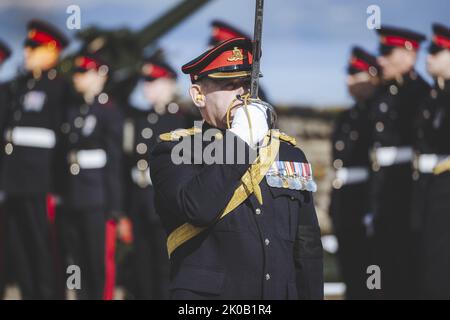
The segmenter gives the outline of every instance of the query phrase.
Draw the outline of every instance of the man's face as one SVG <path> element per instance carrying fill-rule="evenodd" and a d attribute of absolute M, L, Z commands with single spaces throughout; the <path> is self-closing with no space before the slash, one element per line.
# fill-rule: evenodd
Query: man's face
<path fill-rule="evenodd" d="M 85 72 L 76 72 L 73 76 L 73 81 L 75 89 L 81 94 L 85 94 L 91 92 L 94 94 L 97 94 L 101 92 L 106 81 L 106 76 L 102 75 L 97 71 L 93 69 Z"/>
<path fill-rule="evenodd" d="M 59 50 L 48 46 L 44 46 L 32 47 L 28 46 L 24 48 L 24 61 L 25 69 L 29 71 L 47 70 L 55 66 L 58 60 L 59 54 Z"/>
<path fill-rule="evenodd" d="M 145 81 L 143 88 L 145 97 L 148 102 L 153 105 L 159 105 L 164 106 L 168 104 L 172 101 L 175 94 L 176 88 L 176 84 L 175 80 L 166 78 L 160 78 L 152 81 Z"/>
<path fill-rule="evenodd" d="M 450 79 L 450 50 L 441 50 L 434 54 L 429 54 L 427 57 L 427 69 L 428 73 L 434 77 L 441 77 L 445 79 Z"/>
<path fill-rule="evenodd" d="M 204 101 L 201 105 L 197 105 L 198 101 L 195 101 L 195 97 L 193 97 L 194 102 L 200 109 L 202 116 L 209 124 L 218 128 L 226 128 L 226 116 L 227 110 L 233 100 L 238 95 L 243 95 L 249 93 L 250 83 L 250 78 L 238 78 L 236 79 L 225 79 L 215 80 L 207 79 L 201 82 L 199 86 L 200 90 L 204 97 Z M 233 107 L 243 103 L 237 99 L 233 104 Z M 232 110 L 231 116 L 235 113 Z"/>
<path fill-rule="evenodd" d="M 412 50 L 408 50 L 404 48 L 396 47 L 395 46 L 389 54 L 380 56 L 378 59 L 378 63 L 381 65 L 383 73 L 383 78 L 386 80 L 391 80 L 396 78 L 412 70 L 415 64 L 417 56 L 416 52 Z"/>
<path fill-rule="evenodd" d="M 355 100 L 359 101 L 363 101 L 368 99 L 372 97 L 374 93 L 379 81 L 377 77 L 372 77 L 369 73 L 365 72 L 359 72 L 359 73 L 348 75 L 347 80 L 347 84 L 348 90 L 350 94 Z"/>

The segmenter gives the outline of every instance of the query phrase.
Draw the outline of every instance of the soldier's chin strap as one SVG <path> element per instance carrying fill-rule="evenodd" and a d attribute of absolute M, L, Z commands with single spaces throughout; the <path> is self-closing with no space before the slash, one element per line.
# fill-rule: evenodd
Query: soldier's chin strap
<path fill-rule="evenodd" d="M 238 95 L 232 100 L 227 109 L 226 115 L 227 127 L 229 130 L 231 127 L 231 123 L 230 119 L 231 115 L 231 111 L 233 108 L 241 106 L 240 104 L 233 106 L 234 104 L 237 100 L 241 101 L 247 117 L 247 119 L 249 126 L 249 130 L 250 144 L 254 146 L 252 127 L 251 119 L 248 110 L 249 101 L 253 102 L 254 101 L 259 101 L 256 99 L 252 99 L 250 98 L 250 94 L 247 94 L 243 95 Z"/>
<path fill-rule="evenodd" d="M 227 109 L 226 116 L 227 128 L 231 130 L 231 110 L 236 107 L 243 107 L 247 118 L 249 131 L 249 142 L 251 146 L 257 146 L 257 153 L 259 154 L 260 145 L 256 145 L 255 142 L 259 144 L 260 141 L 253 141 L 255 140 L 253 128 L 250 113 L 248 110 L 249 105 L 252 106 L 252 103 L 264 106 L 266 109 L 266 115 L 267 127 L 272 130 L 276 119 L 276 114 L 273 107 L 269 104 L 263 101 L 258 98 L 257 99 L 251 98 L 251 94 L 249 93 L 244 95 L 238 95 L 232 100 Z M 252 177 L 254 194 L 259 203 L 262 205 L 263 201 L 262 197 L 262 193 L 258 183 L 254 182 L 257 180 Z M 243 102 L 240 104 L 234 105 L 237 100 Z"/>
<path fill-rule="evenodd" d="M 251 99 L 249 93 L 244 95 L 237 95 L 231 102 L 227 109 L 226 117 L 227 123 L 227 128 L 230 129 L 231 127 L 230 119 L 231 111 L 234 107 L 237 107 L 241 105 L 232 106 L 238 100 L 242 101 L 242 103 L 247 119 L 249 125 L 249 129 L 250 145 L 254 147 L 253 131 L 251 119 L 250 115 L 248 111 L 248 105 L 252 102 L 256 102 L 261 100 L 257 99 Z M 255 178 L 253 177 L 253 173 L 250 171 L 252 187 L 254 191 L 255 196 L 258 202 L 262 205 L 263 202 L 262 197 L 262 193 L 258 183 L 257 183 Z"/>
<path fill-rule="evenodd" d="M 252 103 L 257 103 L 266 107 L 266 116 L 268 128 L 273 130 L 277 117 L 274 107 L 258 98 L 257 99 L 251 98 L 250 93 L 248 93 L 244 95 L 238 95 L 232 100 L 227 109 L 226 114 L 226 120 L 227 128 L 230 129 L 231 127 L 231 110 L 237 107 L 243 106 L 247 116 L 247 120 L 249 125 L 250 135 L 250 142 L 253 146 L 253 139 L 251 118 L 248 110 L 248 106 Z M 238 100 L 243 103 L 235 106 L 234 107 L 234 103 Z"/>

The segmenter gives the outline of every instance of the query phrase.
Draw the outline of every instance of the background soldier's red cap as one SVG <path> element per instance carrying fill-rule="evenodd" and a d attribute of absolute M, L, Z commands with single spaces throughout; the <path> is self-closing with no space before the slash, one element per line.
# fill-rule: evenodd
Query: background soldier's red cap
<path fill-rule="evenodd" d="M 419 33 L 406 29 L 386 26 L 382 26 L 377 32 L 380 38 L 380 54 L 385 55 L 389 54 L 393 48 L 398 47 L 404 48 L 408 50 L 418 50 L 421 42 L 427 38 L 423 34 Z"/>
<path fill-rule="evenodd" d="M 215 20 L 211 22 L 212 32 L 209 42 L 209 46 L 215 46 L 224 41 L 234 38 L 244 38 L 251 39 L 247 34 L 223 21 Z"/>
<path fill-rule="evenodd" d="M 27 38 L 25 42 L 25 46 L 35 47 L 42 46 L 50 46 L 60 50 L 64 49 L 68 44 L 68 39 L 54 26 L 46 22 L 38 20 L 33 20 L 28 23 L 27 28 L 28 31 Z"/>
<path fill-rule="evenodd" d="M 163 78 L 176 79 L 177 75 L 174 69 L 168 64 L 164 61 L 160 59 L 149 58 L 145 60 L 141 69 L 141 77 L 146 81 L 152 81 L 159 78 Z"/>
<path fill-rule="evenodd" d="M 86 72 L 90 70 L 95 70 L 97 71 L 101 69 L 99 68 L 104 68 L 105 71 L 108 71 L 109 67 L 108 66 L 98 55 L 94 54 L 81 54 L 77 56 L 76 56 L 74 64 L 75 68 L 74 67 L 74 72 L 82 72 L 80 73 Z"/>
<path fill-rule="evenodd" d="M 445 49 L 450 50 L 450 28 L 447 27 L 441 24 L 435 24 L 432 25 L 433 31 L 433 35 L 431 44 L 429 48 L 429 53 L 433 54 Z"/>
<path fill-rule="evenodd" d="M 2 64 L 11 54 L 11 52 L 9 48 L 5 43 L 0 40 L 0 64 Z"/>
<path fill-rule="evenodd" d="M 192 83 L 206 76 L 213 79 L 236 78 L 250 76 L 253 61 L 252 50 L 252 43 L 249 39 L 243 38 L 234 38 L 225 41 L 214 47 L 193 60 L 182 66 L 182 72 L 186 74 L 190 74 Z"/>
<path fill-rule="evenodd" d="M 377 61 L 375 56 L 369 53 L 361 47 L 356 46 L 352 48 L 351 56 L 348 67 L 348 74 L 355 74 L 361 72 L 366 72 L 373 76 L 378 76 L 380 73 L 380 67 Z"/>

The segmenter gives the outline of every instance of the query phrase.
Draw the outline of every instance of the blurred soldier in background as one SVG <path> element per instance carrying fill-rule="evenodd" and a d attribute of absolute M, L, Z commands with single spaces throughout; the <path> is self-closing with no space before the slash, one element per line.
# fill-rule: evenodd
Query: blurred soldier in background
<path fill-rule="evenodd" d="M 436 23 L 433 27 L 433 36 L 427 61 L 427 71 L 435 80 L 435 84 L 429 95 L 424 102 L 420 119 L 418 147 L 420 154 L 418 158 L 418 168 L 421 182 L 425 173 L 427 177 L 426 184 L 423 188 L 420 197 L 426 199 L 424 211 L 424 234 L 420 260 L 423 264 L 423 275 L 421 279 L 423 298 L 440 299 L 450 299 L 450 257 L 448 246 L 450 239 L 449 225 L 450 221 L 450 92 L 450 28 Z"/>
<path fill-rule="evenodd" d="M 6 258 L 5 254 L 6 250 L 6 230 L 7 232 L 6 224 L 4 208 L 4 193 L 0 185 L 0 300 L 3 296 L 7 277 L 5 272 L 6 268 Z M 6 112 L 9 105 L 9 87 L 8 83 L 0 83 L 0 132 L 4 132 L 4 125 Z M 0 69 L 4 62 L 12 54 L 8 46 L 0 40 Z M 1 167 L 1 160 L 3 156 L 3 153 L 0 153 L 0 169 Z"/>
<path fill-rule="evenodd" d="M 381 268 L 381 279 L 382 287 L 380 293 L 380 298 L 389 299 L 404 299 L 413 298 L 417 291 L 415 287 L 417 276 L 416 271 L 417 261 L 413 261 L 412 253 L 418 250 L 413 242 L 411 226 L 411 205 L 413 144 L 415 135 L 413 121 L 418 111 L 419 103 L 428 92 L 430 86 L 415 72 L 414 68 L 420 43 L 426 38 L 421 34 L 403 29 L 387 27 L 383 27 L 377 31 L 380 37 L 380 51 L 379 64 L 381 65 L 384 82 L 372 106 L 370 115 L 373 145 L 373 158 L 371 186 L 371 211 L 374 215 L 374 262 Z"/>
<path fill-rule="evenodd" d="M 369 298 L 366 282 L 367 275 L 366 270 L 369 263 L 370 250 L 364 222 L 364 218 L 369 209 L 368 204 L 369 170 L 370 166 L 369 153 L 369 143 L 370 129 L 368 123 L 368 110 L 379 81 L 380 70 L 375 57 L 358 47 L 354 46 L 348 68 L 347 84 L 350 95 L 355 99 L 355 106 L 341 113 L 336 121 L 332 140 L 333 150 L 333 165 L 336 170 L 336 176 L 333 182 L 333 189 L 330 208 L 330 213 L 339 245 L 338 253 L 340 268 L 346 287 L 346 299 L 364 299 Z"/>
<path fill-rule="evenodd" d="M 239 37 L 243 37 L 247 39 L 251 39 L 251 37 L 240 30 L 223 21 L 217 20 L 213 20 L 211 23 L 211 33 L 208 44 L 209 49 L 213 47 L 226 40 Z"/>
<path fill-rule="evenodd" d="M 131 105 L 126 111 L 126 116 L 124 128 L 124 140 L 123 145 L 125 157 L 125 169 L 127 181 L 127 188 L 126 211 L 130 218 L 133 226 L 132 281 L 130 289 L 135 299 L 168 299 L 169 263 L 165 241 L 166 235 L 154 207 L 154 192 L 151 180 L 148 161 L 151 149 L 156 145 L 156 139 L 161 133 L 185 127 L 188 125 L 188 120 L 174 100 L 176 89 L 176 72 L 162 59 L 151 58 L 144 61 L 141 72 L 142 89 L 148 106 L 146 110 L 138 109 Z M 126 220 L 122 220 L 119 225 L 119 233 L 126 234 L 130 224 Z"/>
<path fill-rule="evenodd" d="M 59 142 L 60 128 L 69 93 L 69 86 L 58 74 L 55 68 L 61 51 L 66 47 L 68 40 L 56 28 L 44 22 L 35 20 L 28 24 L 28 32 L 24 52 L 26 74 L 20 76 L 11 83 L 11 101 L 7 113 L 4 135 L 4 152 L 2 168 L 3 187 L 6 193 L 6 206 L 8 213 L 8 243 L 12 260 L 12 267 L 24 299 L 48 299 L 55 298 L 55 275 L 50 246 L 50 238 L 47 214 L 47 197 L 54 188 L 55 178 L 53 169 L 56 164 L 56 149 Z"/>
<path fill-rule="evenodd" d="M 171 259 L 171 299 L 321 299 L 323 295 L 323 271 L 320 235 L 312 194 L 315 189 L 310 165 L 302 151 L 294 147 L 296 139 L 267 129 L 273 124 L 267 118 L 267 110 L 265 104 L 253 103 L 248 105 L 249 118 L 237 96 L 243 96 L 248 93 L 252 63 L 252 42 L 244 38 L 234 38 L 223 42 L 183 66 L 183 72 L 190 75 L 191 81 L 190 94 L 193 102 L 200 110 L 204 121 L 200 127 L 173 131 L 160 136 L 161 141 L 153 151 L 150 171 L 155 188 L 155 205 L 168 234 L 167 246 Z M 176 165 L 174 156 L 181 144 L 186 146 L 182 155 L 184 162 Z M 255 149 L 261 140 L 264 147 L 259 148 L 262 159 L 257 164 L 253 164 Z M 202 157 L 216 150 L 216 162 L 210 163 L 210 159 Z"/>
<path fill-rule="evenodd" d="M 111 299 L 114 287 L 114 276 L 115 220 L 123 213 L 122 202 L 123 192 L 121 168 L 121 148 L 123 121 L 121 113 L 108 94 L 103 91 L 108 78 L 109 66 L 97 55 L 79 55 L 75 60 L 75 68 L 73 78 L 75 88 L 83 98 L 69 107 L 67 121 L 61 128 L 66 136 L 66 154 L 68 173 L 63 222 L 64 235 L 68 252 L 72 262 L 80 267 L 82 276 L 81 290 L 77 291 L 79 299 Z"/>

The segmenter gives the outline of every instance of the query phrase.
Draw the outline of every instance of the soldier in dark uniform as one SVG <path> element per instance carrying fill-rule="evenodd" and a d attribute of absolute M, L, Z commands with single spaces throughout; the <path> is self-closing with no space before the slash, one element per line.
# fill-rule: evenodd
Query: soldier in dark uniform
<path fill-rule="evenodd" d="M 67 121 L 62 127 L 66 137 L 67 151 L 66 155 L 68 171 L 67 188 L 64 201 L 65 205 L 63 228 L 65 234 L 66 246 L 73 263 L 81 268 L 81 290 L 77 292 L 79 299 L 111 299 L 114 286 L 114 269 L 115 219 L 119 218 L 123 210 L 122 200 L 123 194 L 121 167 L 121 147 L 123 124 L 123 119 L 120 111 L 107 93 L 103 91 L 108 78 L 108 65 L 95 55 L 81 55 L 75 59 L 75 67 L 73 79 L 75 89 L 82 95 L 82 99 L 69 107 Z"/>
<path fill-rule="evenodd" d="M 165 242 L 166 236 L 159 217 L 154 210 L 154 193 L 148 165 L 148 158 L 151 150 L 156 144 L 156 140 L 159 134 L 172 130 L 186 127 L 188 122 L 186 117 L 174 99 L 176 84 L 176 72 L 165 62 L 160 59 L 149 58 L 143 63 L 141 75 L 143 83 L 142 87 L 149 109 L 141 110 L 131 106 L 127 110 L 124 128 L 124 141 L 125 167 L 127 186 L 126 211 L 131 221 L 133 228 L 133 247 L 131 292 L 136 299 L 168 299 L 169 264 Z M 124 219 L 119 223 L 119 231 L 123 230 Z"/>
<path fill-rule="evenodd" d="M 349 92 L 355 101 L 355 105 L 349 109 L 342 112 L 338 117 L 336 121 L 332 138 L 333 152 L 333 166 L 336 170 L 330 208 L 330 212 L 339 245 L 338 255 L 341 273 L 346 285 L 346 299 L 364 299 L 369 298 L 369 292 L 366 285 L 366 269 L 370 265 L 369 260 L 370 249 L 368 239 L 370 230 L 366 230 L 364 221 L 369 210 L 368 203 L 369 172 L 370 168 L 369 153 L 369 143 L 370 130 L 368 124 L 368 109 L 376 89 L 379 84 L 379 76 L 380 70 L 375 57 L 359 47 L 353 47 L 348 69 L 348 86 Z"/>
<path fill-rule="evenodd" d="M 11 101 L 7 114 L 4 133 L 4 142 L 2 171 L 3 187 L 6 193 L 6 206 L 8 213 L 8 241 L 12 259 L 12 267 L 24 299 L 50 299 L 55 297 L 55 285 L 53 261 L 50 246 L 50 238 L 47 216 L 47 195 L 54 190 L 55 175 L 53 169 L 56 164 L 56 149 L 60 140 L 59 134 L 69 89 L 67 82 L 62 79 L 54 68 L 58 61 L 60 53 L 66 46 L 68 41 L 56 28 L 44 22 L 35 20 L 28 24 L 28 34 L 25 44 L 25 74 L 20 76 L 11 83 Z"/>
<path fill-rule="evenodd" d="M 449 141 L 450 133 L 450 28 L 436 23 L 433 27 L 433 36 L 427 61 L 427 68 L 429 73 L 435 80 L 435 84 L 430 93 L 423 103 L 423 107 L 419 116 L 419 133 L 417 146 L 419 153 L 417 169 L 420 177 L 419 182 L 423 182 L 420 197 L 425 199 L 421 218 L 423 222 L 423 237 L 420 260 L 422 264 L 421 277 L 421 288 L 422 298 L 435 299 L 450 299 L 450 257 L 447 245 L 450 240 L 449 224 L 450 200 L 450 145 Z"/>
<path fill-rule="evenodd" d="M 171 262 L 170 295 L 172 299 L 321 299 L 323 295 L 323 283 L 322 246 L 312 193 L 315 189 L 310 165 L 302 151 L 294 147 L 295 140 L 275 130 L 268 132 L 267 107 L 263 102 L 246 103 L 252 59 L 252 42 L 244 37 L 224 41 L 182 67 L 183 72 L 190 75 L 192 83 L 190 93 L 193 103 L 200 109 L 204 122 L 197 127 L 173 131 L 160 136 L 161 140 L 152 153 L 150 171 L 155 191 L 155 205 L 168 235 L 167 244 Z M 254 160 L 258 144 L 258 160 Z"/>
<path fill-rule="evenodd" d="M 6 282 L 5 265 L 6 261 L 5 252 L 6 246 L 5 244 L 6 238 L 5 236 L 7 231 L 5 222 L 4 201 L 4 192 L 0 189 L 0 298 L 3 297 Z M 9 102 L 9 90 L 8 83 L 0 83 L 0 132 L 3 132 L 5 117 Z M 0 68 L 6 59 L 7 60 L 11 53 L 9 47 L 4 43 L 0 40 Z M 1 166 L 1 159 L 3 155 L 0 155 L 0 168 Z"/>
<path fill-rule="evenodd" d="M 418 262 L 413 262 L 413 254 L 417 249 L 413 242 L 411 222 L 412 162 L 413 158 L 414 126 L 414 118 L 418 111 L 420 101 L 427 93 L 430 86 L 415 72 L 414 68 L 420 43 L 426 38 L 421 34 L 403 29 L 388 27 L 382 27 L 378 31 L 380 38 L 380 56 L 378 61 L 381 66 L 384 82 L 372 106 L 370 117 L 371 121 L 373 157 L 371 188 L 371 211 L 374 216 L 374 263 L 381 268 L 381 291 L 377 292 L 380 298 L 389 299 L 402 299 L 413 298 L 417 291 L 413 279 L 417 279 L 416 268 Z"/>

